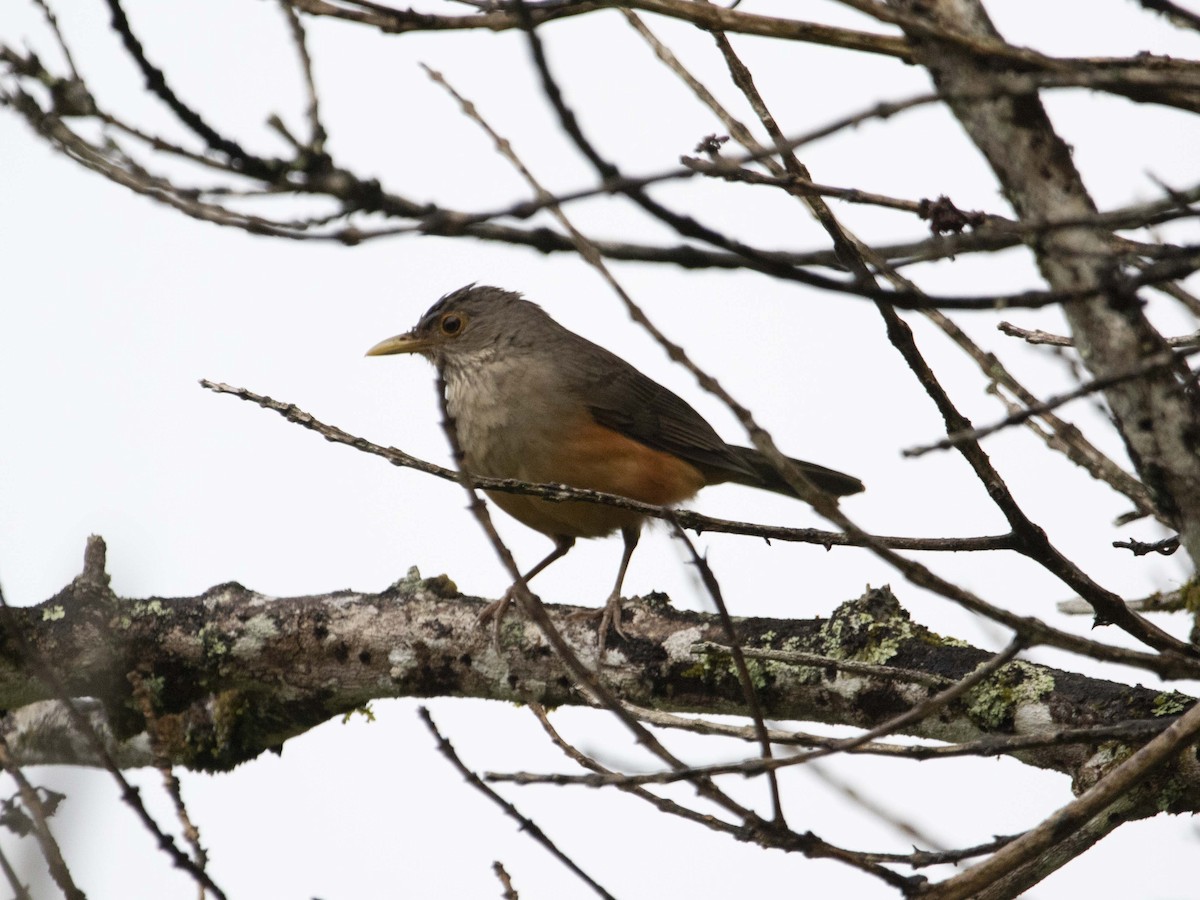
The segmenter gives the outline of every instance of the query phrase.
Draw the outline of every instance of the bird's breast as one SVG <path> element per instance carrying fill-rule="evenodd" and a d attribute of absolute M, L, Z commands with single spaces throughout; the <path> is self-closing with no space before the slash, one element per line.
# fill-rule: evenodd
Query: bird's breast
<path fill-rule="evenodd" d="M 555 458 L 552 450 L 561 433 L 564 418 L 571 415 L 571 406 L 560 386 L 534 362 L 482 357 L 474 360 L 464 360 L 459 364 L 445 369 L 447 409 L 454 420 L 457 436 L 469 470 L 478 475 L 536 481 L 560 480 L 551 475 Z"/>
<path fill-rule="evenodd" d="M 488 361 L 478 366 L 445 371 L 448 407 L 469 472 L 483 476 L 558 483 L 607 492 L 658 505 L 673 504 L 692 496 L 706 482 L 698 469 L 680 458 L 654 449 L 595 422 L 587 405 L 534 364 L 522 366 Z M 545 534 L 596 537 L 635 523 L 642 517 L 626 510 L 586 503 L 556 503 L 520 495 L 493 493 L 492 498 L 511 515 Z"/>

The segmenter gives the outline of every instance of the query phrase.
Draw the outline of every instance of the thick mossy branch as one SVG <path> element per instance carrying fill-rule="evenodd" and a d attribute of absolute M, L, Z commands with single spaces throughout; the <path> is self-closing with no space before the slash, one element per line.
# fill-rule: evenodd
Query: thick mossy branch
<path fill-rule="evenodd" d="M 454 696 L 537 702 L 550 707 L 584 701 L 535 628 L 514 614 L 504 621 L 498 650 L 476 620 L 484 600 L 460 595 L 448 577 L 421 580 L 416 573 L 380 594 L 345 593 L 270 599 L 230 582 L 194 598 L 116 598 L 103 578 L 85 574 L 38 607 L 9 610 L 0 633 L 0 707 L 15 711 L 0 722 L 15 752 L 27 763 L 94 763 L 61 714 L 60 700 L 40 675 L 48 665 L 69 697 L 91 698 L 84 710 L 101 728 L 123 765 L 150 765 L 142 708 L 132 701 L 129 674 L 138 672 L 156 704 L 155 737 L 168 760 L 194 769 L 223 770 L 282 745 L 287 739 L 378 698 Z M 813 721 L 870 728 L 920 703 L 991 658 L 988 652 L 937 635 L 912 621 L 886 586 L 845 603 L 828 619 L 737 619 L 740 641 L 751 651 L 778 651 L 778 659 L 756 652 L 747 662 L 765 715 L 772 720 Z M 956 743 L 999 735 L 1032 735 L 1140 720 L 1167 720 L 1193 704 L 1189 697 L 1104 681 L 1020 661 L 1009 664 L 962 698 L 905 730 L 912 735 Z M 627 604 L 624 641 L 612 638 L 601 674 L 614 695 L 636 705 L 676 712 L 744 715 L 744 694 L 728 655 L 712 646 L 725 638 L 713 616 L 673 609 L 654 597 Z M 1069 774 L 1077 790 L 1095 782 L 1128 748 L 1094 741 L 1043 746 L 1011 752 L 1025 763 Z M 1200 772 L 1190 752 L 1172 769 L 1172 810 L 1200 809 Z M 549 613 L 580 658 L 595 662 L 593 625 L 568 618 L 575 608 L 554 606 Z"/>

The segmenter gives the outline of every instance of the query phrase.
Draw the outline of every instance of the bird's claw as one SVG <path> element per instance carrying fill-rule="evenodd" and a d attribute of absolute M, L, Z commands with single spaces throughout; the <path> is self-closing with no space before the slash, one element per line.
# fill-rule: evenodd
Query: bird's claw
<path fill-rule="evenodd" d="M 580 610 L 567 615 L 568 621 L 593 621 L 597 623 L 597 636 L 598 658 L 601 665 L 604 660 L 609 629 L 616 633 L 622 640 L 629 640 L 628 636 L 622 626 L 622 604 L 620 594 L 613 594 L 608 597 L 604 606 L 598 609 Z"/>
<path fill-rule="evenodd" d="M 477 624 L 482 627 L 486 626 L 489 620 L 492 624 L 492 643 L 495 650 L 500 651 L 500 631 L 504 617 L 513 603 L 515 595 L 514 588 L 510 587 L 501 598 L 486 605 L 477 618 Z"/>

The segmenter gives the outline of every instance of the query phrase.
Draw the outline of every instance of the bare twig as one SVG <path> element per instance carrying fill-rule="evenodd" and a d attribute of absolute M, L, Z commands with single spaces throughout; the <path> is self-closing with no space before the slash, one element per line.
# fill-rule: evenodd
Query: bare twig
<path fill-rule="evenodd" d="M 228 156 L 245 175 L 273 182 L 286 171 L 286 166 L 278 160 L 267 160 L 250 154 L 236 142 L 221 135 L 194 110 L 178 97 L 168 84 L 162 70 L 150 62 L 141 43 L 133 33 L 119 0 L 107 0 L 114 30 L 120 35 L 127 51 L 144 76 L 147 88 L 166 103 L 179 120 L 187 126 L 211 148 Z"/>
<path fill-rule="evenodd" d="M 1200 30 L 1200 15 L 1169 0 L 1137 0 L 1144 9 L 1161 14 L 1175 25 Z"/>
<path fill-rule="evenodd" d="M 493 870 L 501 884 L 503 891 L 502 896 L 502 900 L 519 900 L 519 895 L 512 883 L 510 875 L 500 861 L 495 861 L 493 864 Z"/>
<path fill-rule="evenodd" d="M 674 801 L 657 795 L 643 787 L 618 785 L 618 788 L 649 803 L 661 812 L 676 816 L 720 832 L 735 836 L 739 835 L 741 828 L 707 813 L 701 813 Z M 566 756 L 582 767 L 594 772 L 603 774 L 611 771 L 566 741 L 553 726 L 544 707 L 540 703 L 530 702 L 529 706 L 549 738 Z"/>
<path fill-rule="evenodd" d="M 1187 587 L 1176 590 L 1154 593 L 1146 597 L 1126 601 L 1126 605 L 1131 609 L 1141 612 L 1177 612 L 1189 608 L 1191 589 Z M 1071 615 L 1081 615 L 1090 614 L 1094 611 L 1089 604 L 1077 598 L 1058 601 L 1057 608 L 1060 613 Z"/>
<path fill-rule="evenodd" d="M 724 634 L 729 643 L 727 650 L 733 661 L 752 722 L 758 736 L 762 759 L 770 759 L 772 754 L 771 744 L 756 690 L 739 643 L 733 621 L 726 606 L 718 580 L 708 563 L 697 551 L 694 544 L 677 521 L 672 521 L 675 533 L 684 543 L 693 563 L 697 567 L 706 590 L 715 604 Z M 773 771 L 770 771 L 768 780 L 774 811 L 774 822 L 781 826 L 786 825 L 778 783 Z"/>
<path fill-rule="evenodd" d="M 1047 345 L 1061 347 L 1074 347 L 1074 340 L 1069 336 L 1054 334 L 1038 329 L 1026 329 L 1003 320 L 997 325 L 997 329 L 1006 335 L 1019 338 L 1032 345 Z M 1196 346 L 1200 341 L 1200 330 L 1190 334 L 1170 337 L 1166 338 L 1168 346 L 1175 348 L 1188 348 Z"/>
<path fill-rule="evenodd" d="M 30 783 L 13 758 L 6 741 L 0 735 L 0 766 L 16 783 L 20 797 L 33 825 L 33 832 L 53 879 L 68 900 L 85 900 L 85 894 L 75 884 L 58 844 L 51 832 L 48 823 L 48 814 L 37 791 Z"/>
<path fill-rule="evenodd" d="M 955 900 L 977 896 L 985 889 L 1035 858 L 1080 829 L 1148 777 L 1157 768 L 1194 740 L 1200 732 L 1200 705 L 1195 705 L 1160 734 L 1134 753 L 1078 798 L 1049 817 L 1038 826 L 1010 843 L 986 861 L 960 875 L 939 884 L 924 896 L 937 900 Z M 1110 827 L 1116 827 L 1121 817 L 1113 816 Z"/>
<path fill-rule="evenodd" d="M 972 689 L 1014 658 L 1024 647 L 1023 641 L 1018 637 L 1007 647 L 951 686 L 908 710 L 854 737 L 837 740 L 827 746 L 785 758 L 764 759 L 756 758 L 733 763 L 699 766 L 675 771 L 639 774 L 589 775 L 542 775 L 526 773 L 507 774 L 489 772 L 484 775 L 489 781 L 529 783 L 574 784 L 596 787 L 611 784 L 645 785 L 650 784 L 669 784 L 699 776 L 706 777 L 729 774 L 747 775 L 797 765 L 839 753 L 851 751 L 877 738 L 894 732 L 912 723 L 926 718 Z"/>
<path fill-rule="evenodd" d="M 919 852 L 936 856 L 950 852 L 941 842 L 934 838 L 922 827 L 896 810 L 887 808 L 879 799 L 861 791 L 851 783 L 838 777 L 826 766 L 818 762 L 810 762 L 806 770 L 847 803 L 862 810 L 909 841 L 926 849 L 909 854 L 870 854 L 875 861 L 906 863 L 916 868 L 918 864 L 911 859 Z M 969 855 L 977 855 L 972 847 Z"/>
<path fill-rule="evenodd" d="M 915 682 L 939 689 L 949 686 L 954 681 L 944 676 L 917 670 L 880 665 L 804 652 L 741 647 L 740 652 L 747 658 L 781 662 L 791 665 L 801 665 L 832 669 L 881 678 Z M 715 653 L 730 654 L 733 647 L 709 642 L 699 642 L 692 648 L 694 653 Z"/>
<path fill-rule="evenodd" d="M 180 784 L 164 751 L 153 693 L 140 673 L 130 672 L 128 678 L 133 689 L 133 697 L 145 719 L 155 764 L 163 779 L 164 788 L 171 799 L 185 839 L 191 846 L 195 863 L 202 871 L 206 869 L 208 862 L 208 854 L 202 844 L 199 830 L 192 820 L 183 798 Z"/>
<path fill-rule="evenodd" d="M 1178 534 L 1155 542 L 1143 542 L 1132 539 L 1125 541 L 1115 541 L 1111 543 L 1113 547 L 1121 549 L 1129 549 L 1136 556 L 1142 556 L 1155 553 L 1165 556 L 1171 555 L 1179 549 L 1180 543 Z"/>
<path fill-rule="evenodd" d="M 309 138 L 307 144 L 308 150 L 319 155 L 324 153 L 324 146 L 327 134 L 321 120 L 319 100 L 313 73 L 313 63 L 308 50 L 307 39 L 303 23 L 289 0 L 279 0 L 279 4 L 287 19 L 301 65 L 308 97 Z"/>
<path fill-rule="evenodd" d="M 1040 748 L 1074 745 L 1098 745 L 1108 742 L 1140 743 L 1160 734 L 1172 720 L 1164 719 L 1134 720 L 1114 725 L 1055 729 L 1033 734 L 1007 735 L 993 734 L 972 741 L 935 745 L 882 742 L 873 740 L 852 748 L 843 748 L 839 752 L 858 755 L 871 755 L 918 761 L 956 757 L 989 757 Z M 661 727 L 688 731 L 702 735 L 716 735 L 754 742 L 759 738 L 753 728 L 695 717 L 678 715 L 644 707 L 628 705 L 629 710 L 645 722 Z M 835 749 L 842 738 L 771 728 L 768 733 L 773 744 L 817 748 Z"/>
<path fill-rule="evenodd" d="M 481 792 L 518 823 L 522 831 L 528 834 L 577 877 L 598 896 L 614 900 L 610 893 L 579 867 L 577 863 L 557 847 L 554 843 L 534 821 L 520 813 L 514 805 L 500 796 L 463 763 L 450 742 L 439 730 L 427 708 L 422 706 L 417 712 L 437 742 L 438 749 L 460 773 L 468 784 Z"/>
<path fill-rule="evenodd" d="M 21 884 L 18 874 L 0 847 L 0 867 L 9 886 L 13 893 L 13 900 L 34 900 L 27 886 Z"/>
<path fill-rule="evenodd" d="M 41 9 L 50 27 L 59 48 L 69 69 L 72 81 L 82 85 L 82 79 L 75 62 L 71 51 L 59 26 L 58 20 L 50 6 L 48 0 L 34 0 L 35 4 Z"/>
<path fill-rule="evenodd" d="M 1096 378 L 1073 390 L 1049 397 L 1045 400 L 1015 412 L 990 425 L 956 431 L 939 441 L 902 450 L 904 457 L 918 457 L 936 450 L 949 449 L 967 440 L 976 441 L 1009 427 L 1022 423 L 1033 417 L 1049 411 L 1076 399 L 1103 391 L 1117 384 L 1144 376 L 1151 372 L 1175 365 L 1179 359 L 1200 352 L 1200 347 L 1194 347 L 1184 351 L 1167 351 L 1145 357 L 1127 370 Z"/>

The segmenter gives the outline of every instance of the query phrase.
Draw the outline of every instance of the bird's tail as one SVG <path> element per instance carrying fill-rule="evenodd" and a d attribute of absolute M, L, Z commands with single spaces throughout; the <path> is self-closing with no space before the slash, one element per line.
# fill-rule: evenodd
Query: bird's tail
<path fill-rule="evenodd" d="M 797 496 L 794 491 L 760 452 L 751 448 L 729 446 L 730 450 L 738 460 L 754 477 L 745 476 L 738 472 L 728 472 L 730 481 L 765 489 L 790 496 Z M 811 482 L 820 489 L 837 496 L 856 494 L 866 489 L 858 478 L 810 462 L 789 458 L 790 462 Z"/>

